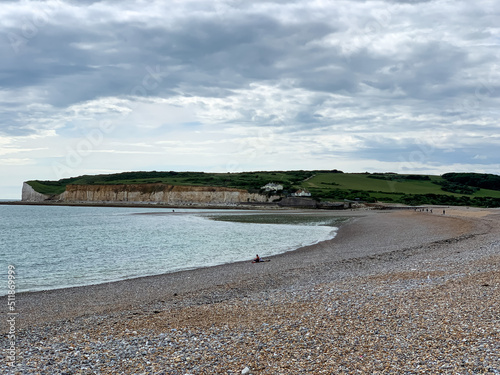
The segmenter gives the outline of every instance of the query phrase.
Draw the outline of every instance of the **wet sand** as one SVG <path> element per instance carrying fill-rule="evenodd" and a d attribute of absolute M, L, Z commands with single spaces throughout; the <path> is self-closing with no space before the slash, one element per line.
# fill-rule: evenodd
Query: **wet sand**
<path fill-rule="evenodd" d="M 349 211 L 350 221 L 342 226 L 335 239 L 273 257 L 271 262 L 259 264 L 245 262 L 92 286 L 16 295 L 18 347 L 17 369 L 22 373 L 46 372 L 187 374 L 240 373 L 247 366 L 252 373 L 266 374 L 333 373 L 391 373 L 412 372 L 468 373 L 473 366 L 479 373 L 500 373 L 498 358 L 499 328 L 499 279 L 500 215 L 498 210 L 447 208 L 447 215 L 399 211 Z M 5 313 L 6 297 L 0 299 L 1 309 Z"/>

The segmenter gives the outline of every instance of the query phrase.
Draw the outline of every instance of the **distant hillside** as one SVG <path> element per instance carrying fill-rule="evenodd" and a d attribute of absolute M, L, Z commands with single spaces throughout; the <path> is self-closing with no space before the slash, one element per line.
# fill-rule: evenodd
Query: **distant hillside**
<path fill-rule="evenodd" d="M 465 184 L 453 184 L 443 176 L 423 175 L 403 175 L 392 173 L 368 173 L 354 174 L 350 173 L 338 174 L 325 173 L 319 172 L 308 180 L 303 182 L 302 186 L 310 191 L 314 197 L 319 197 L 324 200 L 341 200 L 345 199 L 354 200 L 358 199 L 369 202 L 379 201 L 389 203 L 401 203 L 411 205 L 433 204 L 444 205 L 455 205 L 489 207 L 500 207 L 500 191 L 496 190 L 479 188 Z"/>
<path fill-rule="evenodd" d="M 496 190 L 500 190 L 500 175 L 487 174 L 467 173 L 447 173 L 442 176 L 443 178 L 452 183 L 473 187 L 489 189 Z"/>
<path fill-rule="evenodd" d="M 273 182 L 283 185 L 283 196 L 300 189 L 307 189 L 314 199 L 326 201 L 360 200 L 368 202 L 385 202 L 402 203 L 411 205 L 432 204 L 500 207 L 500 176 L 489 174 L 461 173 L 448 173 L 442 176 L 422 175 L 404 175 L 392 173 L 364 173 L 358 174 L 346 173 L 336 170 L 318 170 L 308 171 L 300 170 L 298 171 L 271 171 L 228 173 L 180 172 L 128 172 L 104 175 L 87 175 L 55 181 L 28 181 L 27 183 L 37 192 L 51 196 L 63 193 L 68 185 L 119 185 L 157 183 L 181 186 L 207 186 L 243 189 L 251 193 L 259 193 L 264 185 Z"/>

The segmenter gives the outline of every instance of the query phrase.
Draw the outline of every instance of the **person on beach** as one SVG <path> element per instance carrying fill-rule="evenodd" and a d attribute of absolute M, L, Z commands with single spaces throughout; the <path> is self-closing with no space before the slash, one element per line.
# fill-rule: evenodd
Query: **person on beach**
<path fill-rule="evenodd" d="M 258 254 L 257 254 L 253 261 L 253 263 L 257 263 L 261 261 L 261 260 Z"/>

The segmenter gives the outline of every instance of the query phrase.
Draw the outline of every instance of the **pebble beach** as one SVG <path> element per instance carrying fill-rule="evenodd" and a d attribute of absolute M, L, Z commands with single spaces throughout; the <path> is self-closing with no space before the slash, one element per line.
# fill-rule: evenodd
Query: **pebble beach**
<path fill-rule="evenodd" d="M 249 261 L 98 285 L 16 295 L 15 346 L 15 361 L 8 364 L 6 350 L 2 351 L 1 373 L 10 374 L 398 374 L 500 374 L 500 209 L 446 208 L 446 214 L 401 210 L 345 212 L 348 219 L 334 239 L 272 257 L 270 262 L 255 264 L 249 262 L 256 254 L 249 254 Z M 8 348 L 7 297 L 1 297 L 3 347 Z"/>

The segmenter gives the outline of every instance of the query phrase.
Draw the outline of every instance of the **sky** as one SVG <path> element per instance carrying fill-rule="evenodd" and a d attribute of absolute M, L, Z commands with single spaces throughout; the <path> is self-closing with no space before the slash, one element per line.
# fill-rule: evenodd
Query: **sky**
<path fill-rule="evenodd" d="M 81 175 L 143 170 L 226 172 L 270 170 L 337 169 L 347 172 L 385 172 L 431 174 L 463 171 L 499 174 L 500 168 L 500 99 L 500 2 L 496 0 L 461 1 L 437 0 L 325 1 L 321 0 L 273 1 L 224 0 L 120 1 L 2 1 L 0 13 L 0 199 L 19 199 L 23 180 L 54 180 Z"/>

